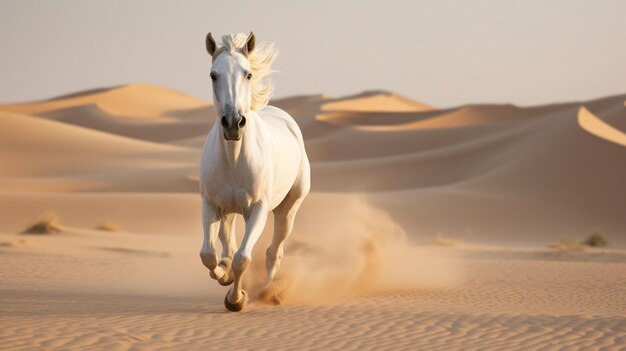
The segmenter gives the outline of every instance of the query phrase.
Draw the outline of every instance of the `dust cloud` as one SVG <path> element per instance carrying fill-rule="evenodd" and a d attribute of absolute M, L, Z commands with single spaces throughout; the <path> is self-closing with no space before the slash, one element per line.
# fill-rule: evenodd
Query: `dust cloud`
<path fill-rule="evenodd" d="M 451 287 L 460 282 L 462 277 L 460 264 L 445 253 L 445 249 L 414 245 L 410 243 L 405 232 L 386 212 L 371 205 L 365 199 L 353 199 L 317 209 L 318 221 L 306 221 L 300 225 L 286 244 L 285 256 L 275 282 L 265 287 L 264 259 L 258 259 L 247 278 L 251 293 L 259 295 L 259 301 L 271 303 L 322 303 L 344 298 L 356 297 L 369 294 L 416 289 L 427 289 Z"/>

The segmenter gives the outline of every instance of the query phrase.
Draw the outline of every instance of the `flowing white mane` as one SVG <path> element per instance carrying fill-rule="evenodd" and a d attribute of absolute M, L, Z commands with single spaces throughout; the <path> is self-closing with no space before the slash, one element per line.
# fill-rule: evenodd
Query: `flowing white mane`
<path fill-rule="evenodd" d="M 264 42 L 259 44 L 247 57 L 249 61 L 252 70 L 251 89 L 252 98 L 251 105 L 251 109 L 257 111 L 261 109 L 267 105 L 274 89 L 271 81 L 264 79 L 267 75 L 273 72 L 270 67 L 278 55 L 278 50 L 274 47 L 273 43 L 268 43 Z M 222 51 L 233 53 L 242 48 L 246 44 L 247 35 L 240 33 L 230 34 L 222 36 L 222 41 L 221 46 L 213 57 L 213 61 Z"/>

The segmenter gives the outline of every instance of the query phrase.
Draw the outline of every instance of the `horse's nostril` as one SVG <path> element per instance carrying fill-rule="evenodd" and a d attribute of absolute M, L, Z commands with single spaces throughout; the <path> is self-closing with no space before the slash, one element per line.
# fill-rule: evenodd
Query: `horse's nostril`
<path fill-rule="evenodd" d="M 244 127 L 246 123 L 246 119 L 245 116 L 241 116 L 241 118 L 239 122 L 239 128 L 240 128 Z"/>
<path fill-rule="evenodd" d="M 224 115 L 221 119 L 221 125 L 225 128 L 229 127 L 228 126 L 228 122 L 225 116 Z"/>

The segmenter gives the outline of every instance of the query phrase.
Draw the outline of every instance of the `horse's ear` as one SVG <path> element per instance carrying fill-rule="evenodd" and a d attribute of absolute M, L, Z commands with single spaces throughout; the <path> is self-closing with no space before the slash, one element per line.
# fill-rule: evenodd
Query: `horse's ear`
<path fill-rule="evenodd" d="M 255 34 L 252 32 L 250 32 L 245 44 L 242 49 L 243 54 L 246 56 L 253 52 L 254 48 L 255 48 L 256 42 Z"/>
<path fill-rule="evenodd" d="M 209 32 L 206 37 L 206 48 L 208 53 L 212 56 L 215 54 L 217 47 L 217 45 L 210 32 Z"/>

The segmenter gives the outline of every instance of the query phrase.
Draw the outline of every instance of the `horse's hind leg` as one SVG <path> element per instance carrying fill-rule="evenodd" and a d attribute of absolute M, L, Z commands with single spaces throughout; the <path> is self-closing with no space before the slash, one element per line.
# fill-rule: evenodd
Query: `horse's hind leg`
<path fill-rule="evenodd" d="M 222 220 L 219 233 L 219 237 L 222 247 L 221 259 L 215 270 L 215 275 L 220 285 L 226 286 L 231 284 L 234 279 L 231 267 L 232 265 L 232 258 L 237 249 L 235 231 L 235 216 L 234 212 L 229 214 L 225 214 Z"/>
<path fill-rule="evenodd" d="M 266 264 L 267 278 L 266 285 L 259 295 L 259 299 L 276 304 L 280 304 L 280 297 L 278 291 L 283 288 L 272 283 L 279 269 L 284 253 L 284 243 L 291 233 L 297 212 L 303 200 L 309 192 L 310 184 L 308 177 L 303 177 L 303 179 L 289 192 L 284 200 L 273 210 L 274 214 L 274 229 L 272 242 L 266 251 Z"/>
<path fill-rule="evenodd" d="M 274 209 L 274 229 L 272 242 L 266 251 L 266 260 L 267 282 L 268 284 L 272 282 L 280 266 L 284 253 L 284 243 L 291 233 L 294 223 L 296 214 L 305 196 L 298 197 L 290 193 L 277 208 Z"/>

